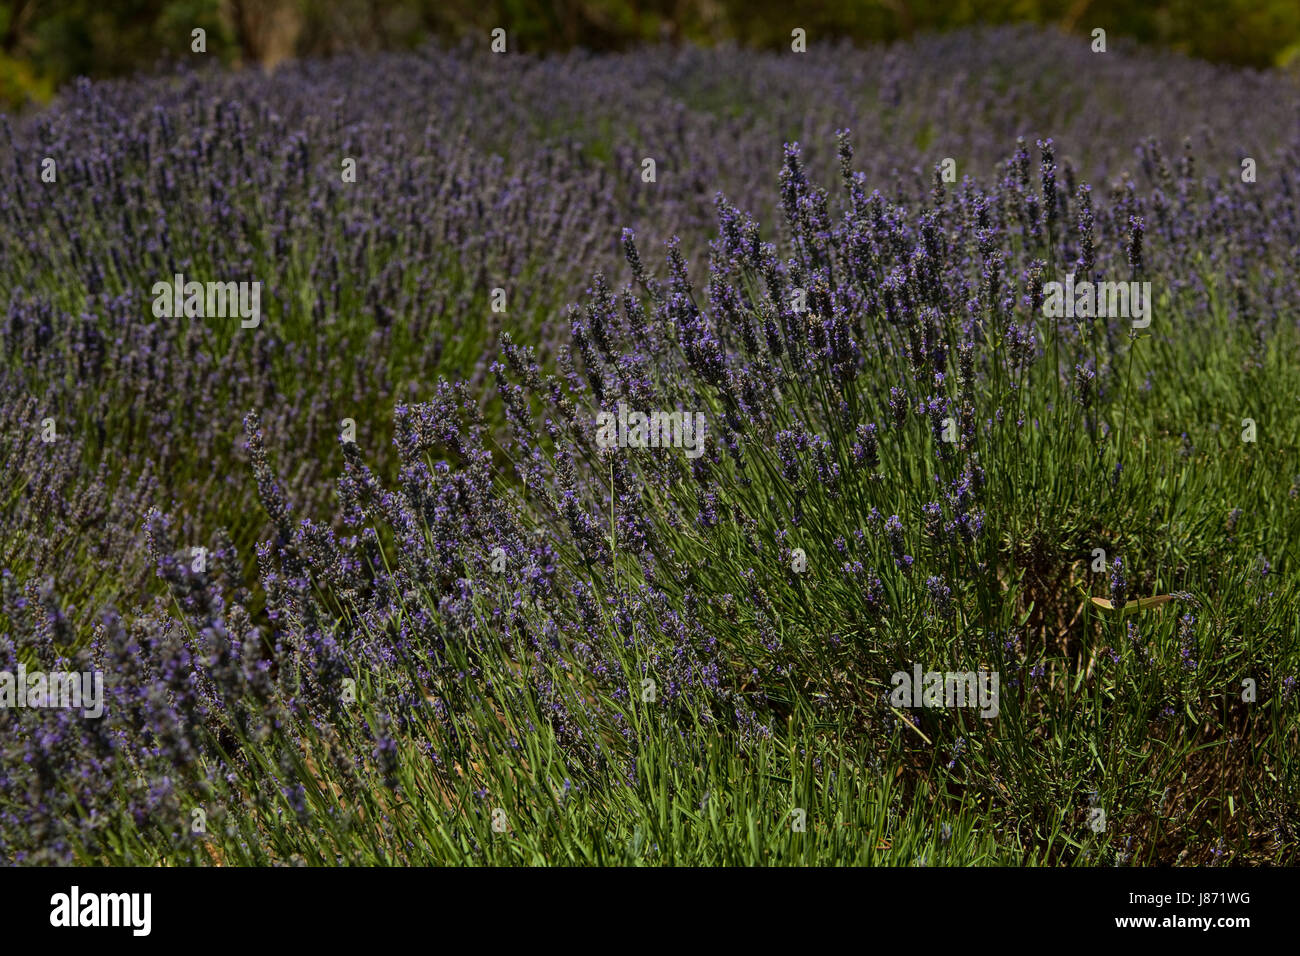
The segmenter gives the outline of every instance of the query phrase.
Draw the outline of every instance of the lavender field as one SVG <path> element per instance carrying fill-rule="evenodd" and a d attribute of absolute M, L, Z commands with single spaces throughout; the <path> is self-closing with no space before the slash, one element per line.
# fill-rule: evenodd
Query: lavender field
<path fill-rule="evenodd" d="M 1010 27 L 952 33 L 889 47 L 811 46 L 808 53 L 662 47 L 621 54 L 494 55 L 486 44 L 286 63 L 274 73 L 189 69 L 69 87 L 50 107 L 0 119 L 0 858 L 10 864 L 1215 865 L 1294 864 L 1300 844 L 1300 90 L 1296 75 L 1219 67 L 1112 39 L 1105 53 L 1061 34 Z M 55 699 L 59 674 L 102 679 L 101 706 Z"/>

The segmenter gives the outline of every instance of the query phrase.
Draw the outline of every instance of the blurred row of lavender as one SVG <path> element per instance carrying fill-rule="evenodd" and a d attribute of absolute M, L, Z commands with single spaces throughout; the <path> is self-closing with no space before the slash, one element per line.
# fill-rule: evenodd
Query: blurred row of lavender
<path fill-rule="evenodd" d="M 497 641 L 542 660 L 565 661 L 616 700 L 635 682 L 611 647 L 638 637 L 670 708 L 687 700 L 748 736 L 766 734 L 773 713 L 761 692 L 799 665 L 771 595 L 788 576 L 793 535 L 843 573 L 824 587 L 864 615 L 951 615 L 959 581 L 992 578 L 983 495 L 994 436 L 1014 427 L 1029 368 L 1053 360 L 1041 329 L 1041 285 L 1065 276 L 1156 280 L 1160 338 L 1199 335 L 1193 318 L 1221 314 L 1257 330 L 1260 347 L 1300 296 L 1300 98 L 1290 81 L 1122 47 L 1094 55 L 1085 42 L 1019 28 L 956 34 L 881 51 L 822 47 L 807 55 L 681 50 L 543 59 L 436 51 L 291 64 L 274 74 L 193 74 L 79 85 L 49 109 L 21 121 L 0 118 L 0 449 L 0 668 L 105 669 L 111 698 L 103 721 L 54 710 L 9 713 L 0 750 L 0 856 L 25 862 L 72 860 L 123 814 L 170 839 L 187 793 L 218 787 L 242 756 L 231 735 L 263 739 L 284 725 L 330 727 L 348 674 L 418 660 L 388 701 L 394 728 L 372 727 L 374 750 L 339 757 L 382 770 L 385 741 L 416 710 L 448 706 L 419 681 L 445 677 L 445 645 Z M 704 457 L 601 454 L 591 439 L 596 411 L 631 406 L 707 411 L 710 435 Z M 1128 325 L 1117 319 L 1088 341 L 1063 324 L 1058 383 L 1095 432 L 1096 401 L 1121 391 Z M 178 272 L 202 280 L 263 282 L 263 323 L 153 318 L 149 288 Z M 909 514 L 880 478 L 953 417 L 959 442 L 934 442 L 934 499 Z M 582 730 L 617 717 L 570 712 L 564 693 L 540 677 L 533 687 L 576 765 L 618 762 Z M 738 539 L 758 553 L 721 594 L 700 588 L 701 553 L 729 553 Z M 193 546 L 209 548 L 207 571 L 191 570 Z M 935 167 L 955 159 L 958 182 L 942 183 Z M 344 418 L 357 421 L 356 444 L 339 443 Z M 491 289 L 506 289 L 507 312 L 490 310 Z M 489 568 L 496 547 L 508 557 L 504 579 Z M 793 311 L 792 290 L 807 290 L 808 312 Z M 357 160 L 357 182 L 340 177 L 345 157 Z M 656 182 L 641 181 L 644 157 L 656 160 Z M 41 182 L 44 158 L 55 159 L 57 181 Z"/>

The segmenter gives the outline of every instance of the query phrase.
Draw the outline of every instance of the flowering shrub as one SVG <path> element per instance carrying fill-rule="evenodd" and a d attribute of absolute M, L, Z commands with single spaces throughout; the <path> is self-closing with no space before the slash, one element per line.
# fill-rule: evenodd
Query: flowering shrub
<path fill-rule="evenodd" d="M 910 48 L 800 56 L 655 50 L 615 57 L 535 60 L 440 52 L 292 65 L 273 78 L 218 73 L 80 86 L 50 111 L 0 129 L 0 163 L 21 187 L 0 195 L 0 261 L 9 294 L 1 341 L 0 669 L 102 670 L 108 699 L 100 721 L 49 707 L 0 712 L 0 853 L 11 862 L 856 862 L 1279 861 L 1296 850 L 1297 494 L 1297 158 L 1294 83 L 1141 52 L 1098 56 L 1066 38 L 1002 29 L 927 39 Z M 173 276 L 262 284 L 260 322 L 154 317 L 150 288 Z M 919 672 L 995 672 L 1001 700 L 987 712 L 890 704 L 889 677 Z M 1117 314 L 1045 313 L 1045 286 L 1070 274 L 1091 282 L 1151 283 L 1149 326 Z M 694 444 L 597 440 L 623 406 L 694 423 Z M 40 181 L 40 158 L 55 158 L 57 180 Z M 1097 800 L 1109 828 L 1088 827 Z"/>

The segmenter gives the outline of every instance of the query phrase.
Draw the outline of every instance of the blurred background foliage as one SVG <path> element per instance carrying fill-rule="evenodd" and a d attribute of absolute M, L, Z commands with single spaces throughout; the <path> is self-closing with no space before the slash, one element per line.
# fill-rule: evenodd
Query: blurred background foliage
<path fill-rule="evenodd" d="M 786 46 L 795 27 L 806 29 L 810 44 L 829 37 L 846 37 L 860 43 L 901 40 L 919 32 L 948 30 L 977 23 L 1036 22 L 1085 36 L 1100 25 L 1110 40 L 1125 36 L 1211 60 L 1255 67 L 1293 66 L 1300 61 L 1300 3 L 1295 0 L 978 0 L 773 0 L 0 0 L 0 106 L 16 108 L 29 101 L 43 102 L 71 78 L 125 75 L 190 55 L 190 31 L 199 26 L 207 32 L 207 52 L 229 64 L 271 67 L 287 57 L 327 55 L 344 51 L 411 48 L 433 37 L 449 42 L 481 37 L 497 26 L 507 29 L 512 50 L 536 52 L 574 48 L 620 49 L 646 42 L 737 43 L 762 47 Z"/>

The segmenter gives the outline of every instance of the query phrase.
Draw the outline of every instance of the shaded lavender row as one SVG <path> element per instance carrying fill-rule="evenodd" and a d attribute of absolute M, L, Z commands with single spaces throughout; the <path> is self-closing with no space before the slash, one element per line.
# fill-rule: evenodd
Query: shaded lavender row
<path fill-rule="evenodd" d="M 1147 198 L 1148 230 L 1171 237 L 1181 229 L 1237 237 L 1236 258 L 1264 244 L 1289 242 L 1294 200 L 1278 193 L 1294 163 L 1294 99 L 1280 78 L 1232 72 L 1147 51 L 1092 54 L 1086 44 L 1049 34 L 1006 29 L 933 38 L 885 52 L 823 47 L 808 55 L 663 50 L 618 57 L 537 60 L 469 52 L 349 59 L 289 66 L 269 79 L 253 73 L 82 85 L 51 110 L 0 129 L 0 164 L 15 187 L 0 194 L 6 392 L 30 395 L 77 434 L 106 424 L 105 443 L 135 462 L 143 448 L 159 474 L 185 473 L 172 492 L 219 500 L 236 493 L 233 468 L 191 475 L 193 461 L 230 463 L 238 440 L 237 408 L 263 407 L 271 444 L 325 453 L 344 416 L 371 423 L 385 444 L 384 407 L 425 396 L 435 370 L 471 371 L 485 341 L 505 327 L 552 352 L 565 323 L 553 321 L 593 271 L 617 268 L 619 231 L 631 226 L 648 250 L 679 234 L 689 258 L 711 226 L 716 191 L 762 219 L 771 220 L 772 150 L 783 140 L 807 143 L 809 172 L 823 182 L 834 173 L 833 131 L 850 127 L 867 188 L 914 211 L 927 203 L 931 170 L 945 156 L 956 159 L 958 176 L 992 183 L 1018 135 L 1030 146 L 1050 134 L 1056 141 L 1060 195 L 1074 202 L 1077 182 L 1122 192 L 1126 169 Z M 255 336 L 222 325 L 152 319 L 148 289 L 178 271 L 202 279 L 263 281 L 268 319 Z M 1218 189 L 1188 209 L 1187 189 L 1236 177 L 1244 155 L 1258 161 L 1260 188 L 1229 203 Z M 510 307 L 504 318 L 487 309 L 488 290 L 506 288 Z M 60 165 L 57 185 L 39 182 L 40 161 L 48 155 Z M 657 160 L 658 182 L 642 183 L 639 164 L 646 155 Z M 358 183 L 340 182 L 344 156 L 359 160 Z M 319 468 L 304 465 L 301 493 L 321 487 Z M 1162 142 L 1163 161 L 1142 143 Z M 1181 153 L 1189 137 L 1197 164 Z"/>

